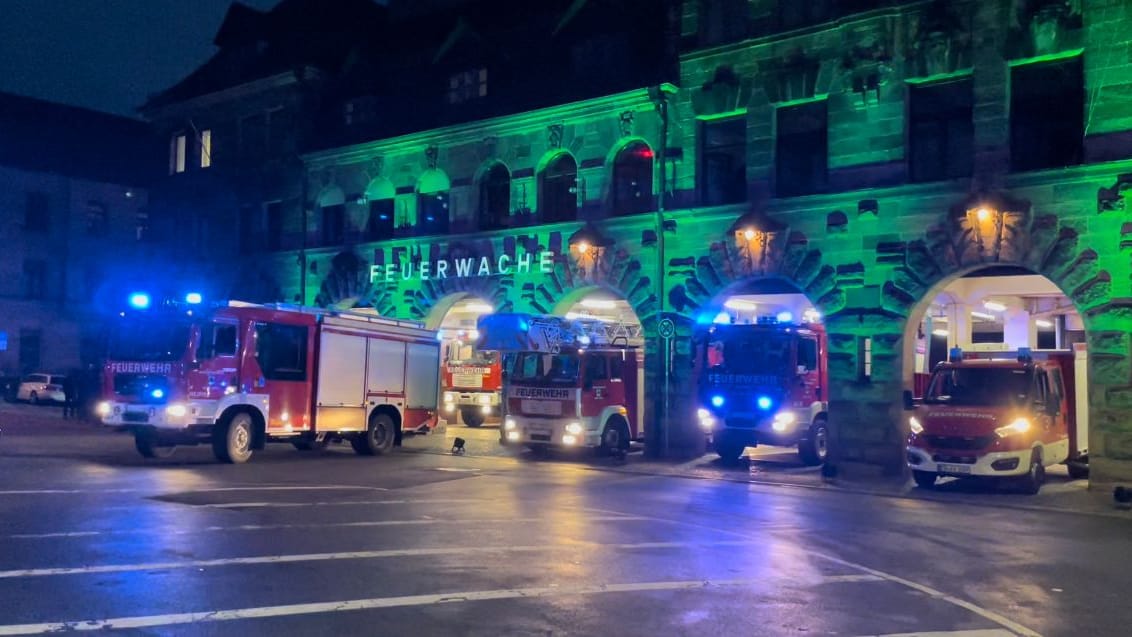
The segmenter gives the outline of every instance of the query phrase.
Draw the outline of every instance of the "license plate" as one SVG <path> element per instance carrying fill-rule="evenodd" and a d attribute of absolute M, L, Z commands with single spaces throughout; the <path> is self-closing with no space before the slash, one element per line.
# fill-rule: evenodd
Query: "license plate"
<path fill-rule="evenodd" d="M 122 414 L 122 421 L 143 423 L 148 422 L 148 413 L 144 412 L 136 412 L 128 411 Z"/>
<path fill-rule="evenodd" d="M 938 473 L 951 474 L 959 474 L 966 475 L 971 473 L 971 465 L 953 464 L 947 464 L 941 463 L 937 465 Z"/>
<path fill-rule="evenodd" d="M 562 403 L 558 401 L 528 400 L 522 400 L 520 407 L 522 413 L 543 416 L 558 416 L 562 415 Z"/>

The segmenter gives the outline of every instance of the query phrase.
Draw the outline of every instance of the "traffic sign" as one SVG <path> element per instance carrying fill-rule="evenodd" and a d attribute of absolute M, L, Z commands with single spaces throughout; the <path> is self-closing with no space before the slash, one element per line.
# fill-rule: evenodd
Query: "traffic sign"
<path fill-rule="evenodd" d="M 669 318 L 665 317 L 660 320 L 658 324 L 658 332 L 661 337 L 665 339 L 672 339 L 675 334 L 675 323 Z"/>

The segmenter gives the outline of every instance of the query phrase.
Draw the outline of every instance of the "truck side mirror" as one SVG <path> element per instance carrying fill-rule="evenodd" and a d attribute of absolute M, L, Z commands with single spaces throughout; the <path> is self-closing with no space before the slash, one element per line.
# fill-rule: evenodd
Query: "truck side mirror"
<path fill-rule="evenodd" d="M 911 390 L 904 390 L 902 395 L 903 397 L 903 407 L 905 411 L 910 411 L 915 409 L 915 404 L 913 394 Z"/>

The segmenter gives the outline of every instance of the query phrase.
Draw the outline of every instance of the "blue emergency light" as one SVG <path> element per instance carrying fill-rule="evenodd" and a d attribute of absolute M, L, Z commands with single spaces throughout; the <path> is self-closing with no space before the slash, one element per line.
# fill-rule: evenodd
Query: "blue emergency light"
<path fill-rule="evenodd" d="M 793 321 L 793 314 L 788 311 L 784 311 L 777 314 L 776 320 L 781 323 L 789 323 Z"/>
<path fill-rule="evenodd" d="M 714 395 L 711 399 L 711 403 L 713 407 L 719 408 L 723 406 L 725 402 L 724 396 L 720 395 Z"/>
<path fill-rule="evenodd" d="M 766 396 L 759 396 L 757 399 L 757 405 L 759 409 L 765 411 L 770 409 L 772 405 L 772 402 L 770 398 Z"/>
<path fill-rule="evenodd" d="M 203 299 L 201 294 L 197 292 L 191 292 L 185 295 L 185 302 L 188 304 L 192 304 L 194 305 L 202 303 Z"/>
<path fill-rule="evenodd" d="M 159 388 L 152 390 L 151 395 L 154 399 L 159 399 L 163 398 L 165 394 L 163 390 Z"/>
<path fill-rule="evenodd" d="M 136 309 L 147 309 L 150 305 L 151 300 L 148 294 L 139 292 L 131 293 L 128 299 L 130 306 Z"/>

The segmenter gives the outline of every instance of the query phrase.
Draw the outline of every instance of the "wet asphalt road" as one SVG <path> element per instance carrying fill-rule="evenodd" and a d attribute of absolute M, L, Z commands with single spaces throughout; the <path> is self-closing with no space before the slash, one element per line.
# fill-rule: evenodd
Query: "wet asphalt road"
<path fill-rule="evenodd" d="M 205 448 L 182 450 L 168 460 L 141 461 L 127 437 L 64 429 L 59 434 L 7 427 L 0 446 L 0 635 L 45 632 L 62 628 L 118 628 L 130 634 L 175 635 L 878 635 L 943 633 L 971 637 L 1018 635 L 1128 635 L 1132 521 L 1116 517 L 1040 512 L 604 471 L 603 462 L 404 453 L 374 459 L 355 456 L 346 446 L 309 454 L 276 445 L 244 466 L 216 465 Z"/>

